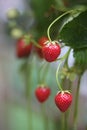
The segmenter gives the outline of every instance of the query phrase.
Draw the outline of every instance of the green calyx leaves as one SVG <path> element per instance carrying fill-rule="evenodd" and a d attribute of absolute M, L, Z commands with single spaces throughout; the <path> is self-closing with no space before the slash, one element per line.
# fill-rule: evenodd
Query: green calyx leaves
<path fill-rule="evenodd" d="M 60 74 L 61 78 L 62 79 L 66 78 L 65 77 L 71 81 L 71 82 L 75 80 L 77 75 L 75 71 L 71 70 L 73 69 L 71 68 L 68 69 L 67 67 L 63 67 Z"/>
<path fill-rule="evenodd" d="M 23 39 L 25 43 L 25 45 L 29 45 L 31 42 L 31 37 L 33 36 L 29 35 L 24 35 L 24 39 Z"/>

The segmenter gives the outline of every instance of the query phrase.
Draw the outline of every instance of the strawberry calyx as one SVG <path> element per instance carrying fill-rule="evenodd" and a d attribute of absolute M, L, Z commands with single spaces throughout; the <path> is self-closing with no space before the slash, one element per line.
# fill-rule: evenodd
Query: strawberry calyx
<path fill-rule="evenodd" d="M 45 42 L 44 45 L 49 45 L 47 46 L 52 45 L 57 45 L 58 44 L 60 48 L 64 47 L 64 45 L 55 40 L 53 41 L 49 41 L 49 40 Z"/>
<path fill-rule="evenodd" d="M 62 94 L 66 93 L 71 94 L 69 90 L 61 90 L 63 91 L 58 91 L 57 95 L 58 94 L 61 93 Z"/>
<path fill-rule="evenodd" d="M 68 90 L 66 90 L 63 92 L 70 94 L 72 93 Z"/>
<path fill-rule="evenodd" d="M 58 41 L 53 41 L 51 42 L 53 45 L 58 44 Z"/>
<path fill-rule="evenodd" d="M 25 35 L 23 36 L 23 40 L 26 46 L 27 45 L 28 45 L 32 43 L 31 41 L 31 37 L 33 36 L 30 35 Z"/>
<path fill-rule="evenodd" d="M 40 86 L 42 88 L 44 88 L 48 86 L 45 84 L 38 84 L 37 87 Z"/>
<path fill-rule="evenodd" d="M 49 44 L 47 45 L 51 44 L 56 45 L 54 44 L 59 44 L 58 41 L 54 40 L 56 41 L 51 41 L 47 40 L 44 44 Z"/>

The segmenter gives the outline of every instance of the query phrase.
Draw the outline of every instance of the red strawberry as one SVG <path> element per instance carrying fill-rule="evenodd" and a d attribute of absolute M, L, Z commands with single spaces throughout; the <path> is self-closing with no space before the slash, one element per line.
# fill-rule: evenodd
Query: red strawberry
<path fill-rule="evenodd" d="M 30 42 L 31 43 L 28 42 L 27 44 L 26 39 L 22 38 L 20 38 L 17 42 L 17 50 L 16 51 L 18 59 L 19 58 L 23 58 L 28 57 L 31 51 L 32 47 L 32 43 Z"/>
<path fill-rule="evenodd" d="M 46 41 L 48 41 L 48 38 L 44 36 L 42 37 L 38 40 L 38 44 L 42 47 L 44 46 Z M 43 58 L 42 48 L 40 48 L 36 47 L 36 51 L 37 51 L 39 57 L 42 58 Z"/>
<path fill-rule="evenodd" d="M 67 91 L 64 91 L 57 93 L 55 97 L 55 102 L 56 106 L 60 109 L 60 111 L 64 112 L 68 109 L 72 102 L 72 97 L 71 93 L 70 93 Z"/>
<path fill-rule="evenodd" d="M 59 55 L 61 51 L 61 49 L 58 43 L 54 41 L 50 42 L 49 40 L 42 48 L 43 55 L 46 60 L 46 61 L 51 62 L 55 61 Z"/>
<path fill-rule="evenodd" d="M 45 86 L 41 86 L 43 85 L 39 86 L 38 86 L 35 91 L 35 93 L 36 97 L 40 103 L 42 103 L 47 100 L 49 96 L 51 91 L 49 87 Z"/>

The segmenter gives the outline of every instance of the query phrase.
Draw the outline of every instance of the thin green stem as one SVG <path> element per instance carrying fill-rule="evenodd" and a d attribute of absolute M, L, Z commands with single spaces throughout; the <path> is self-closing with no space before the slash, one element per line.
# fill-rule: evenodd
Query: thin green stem
<path fill-rule="evenodd" d="M 39 85 L 41 82 L 42 84 L 41 73 L 46 64 L 44 61 L 42 64 L 41 62 L 41 64 L 38 68 L 38 81 Z"/>
<path fill-rule="evenodd" d="M 62 130 L 68 130 L 68 119 L 70 111 L 70 108 L 69 110 L 64 113 L 63 112 L 62 119 Z M 69 82 L 69 85 L 68 90 L 70 90 L 71 86 L 71 82 Z M 64 83 L 65 85 L 65 82 Z"/>
<path fill-rule="evenodd" d="M 51 41 L 50 32 L 50 30 L 53 25 L 54 24 L 64 16 L 72 12 L 74 10 L 70 10 L 66 12 L 56 18 L 49 26 L 47 30 L 47 34 L 50 41 Z"/>
<path fill-rule="evenodd" d="M 25 92 L 26 97 L 29 101 L 28 102 L 28 107 L 27 105 L 28 109 L 28 113 L 29 125 L 29 130 L 32 130 L 33 129 L 32 120 L 32 115 L 31 102 L 30 92 L 31 86 L 31 81 L 29 80 L 31 80 L 30 76 L 31 72 L 31 66 L 29 66 L 28 58 L 26 59 L 25 70 L 25 81 L 26 87 L 25 85 L 26 89 Z"/>
<path fill-rule="evenodd" d="M 39 78 L 38 82 L 44 84 L 45 84 L 46 78 L 48 74 L 49 70 L 49 65 L 51 65 L 47 62 L 45 62 L 40 66 L 39 73 Z"/>
<path fill-rule="evenodd" d="M 66 130 L 68 130 L 68 125 L 67 118 L 68 120 L 69 109 L 66 113 L 65 111 L 65 126 Z"/>
<path fill-rule="evenodd" d="M 66 60 L 67 63 L 68 61 L 68 57 L 70 53 L 71 49 L 70 47 L 69 49 L 65 55 L 63 57 L 56 59 L 56 61 L 61 60 L 67 59 Z"/>
<path fill-rule="evenodd" d="M 46 62 L 45 62 L 40 66 L 39 71 L 39 76 L 38 74 L 39 79 L 38 82 L 43 84 L 43 82 L 44 84 L 49 70 L 49 64 Z"/>
<path fill-rule="evenodd" d="M 42 82 L 45 83 L 49 70 L 49 65 L 48 62 L 43 70 L 44 72 L 43 73 Z"/>
<path fill-rule="evenodd" d="M 61 130 L 65 130 L 65 113 L 62 113 L 62 117 L 61 124 Z"/>
<path fill-rule="evenodd" d="M 28 62 L 28 58 L 26 59 L 25 68 L 25 86 L 26 84 L 25 89 L 25 95 L 27 99 L 29 95 L 29 86 L 30 88 L 29 83 L 29 67 L 28 69 L 29 65 Z"/>
<path fill-rule="evenodd" d="M 78 80 L 78 84 L 76 92 L 75 101 L 74 116 L 74 125 L 73 123 L 74 127 L 74 130 L 77 130 L 77 123 L 78 111 L 78 106 L 79 96 L 80 84 L 81 79 L 81 75 L 80 75 Z"/>
<path fill-rule="evenodd" d="M 41 48 L 42 48 L 35 40 L 31 39 L 31 41 L 36 47 Z"/>
<path fill-rule="evenodd" d="M 70 108 L 69 110 L 65 112 L 65 126 L 66 130 L 70 129 L 69 128 L 68 123 L 69 119 L 68 121 L 69 118 L 70 110 Z M 72 83 L 69 79 L 68 83 L 69 81 L 68 86 L 68 90 L 72 91 L 71 90 Z"/>
<path fill-rule="evenodd" d="M 68 60 L 67 57 L 68 57 L 71 50 L 71 47 L 66 54 L 61 58 L 58 59 L 61 60 L 61 61 L 58 66 L 56 73 L 56 78 L 57 84 L 60 90 L 62 91 L 63 90 L 59 81 L 59 77 L 58 79 L 59 75 L 59 70 L 63 60 L 65 59 Z"/>
<path fill-rule="evenodd" d="M 33 130 L 33 122 L 32 115 L 31 102 L 29 100 L 28 105 L 28 120 L 29 126 L 29 130 Z"/>
<path fill-rule="evenodd" d="M 63 91 L 62 87 L 59 81 L 59 70 L 62 63 L 63 62 L 60 62 L 57 69 L 56 74 L 56 78 L 57 84 L 61 92 L 62 91 Z"/>
<path fill-rule="evenodd" d="M 43 119 L 44 125 L 44 130 L 49 130 L 49 123 L 48 118 L 45 112 L 45 108 L 44 104 L 41 104 L 42 110 Z"/>

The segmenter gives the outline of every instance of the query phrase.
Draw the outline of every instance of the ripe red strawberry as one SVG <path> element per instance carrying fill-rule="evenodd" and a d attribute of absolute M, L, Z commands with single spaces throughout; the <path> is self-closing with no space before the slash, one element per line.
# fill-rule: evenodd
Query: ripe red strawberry
<path fill-rule="evenodd" d="M 23 58 L 28 57 L 31 51 L 32 47 L 32 43 L 30 42 L 31 43 L 28 42 L 27 44 L 26 39 L 22 38 L 20 38 L 17 42 L 17 47 L 16 45 L 17 49 L 16 47 L 17 51 L 16 49 L 17 57 L 19 58 Z"/>
<path fill-rule="evenodd" d="M 72 97 L 71 93 L 70 93 L 67 91 L 64 91 L 57 93 L 55 97 L 55 102 L 56 106 L 60 109 L 60 111 L 64 112 L 68 109 L 72 102 Z"/>
<path fill-rule="evenodd" d="M 36 98 L 37 98 L 40 103 L 42 103 L 47 100 L 50 95 L 51 90 L 50 89 L 49 87 L 41 85 L 42 86 L 38 86 L 35 91 Z"/>
<path fill-rule="evenodd" d="M 38 44 L 42 47 L 44 46 L 46 41 L 48 41 L 48 38 L 44 36 L 42 37 L 38 40 Z M 40 48 L 36 47 L 36 51 L 37 51 L 39 57 L 42 58 L 43 58 L 42 48 Z"/>
<path fill-rule="evenodd" d="M 46 61 L 51 62 L 55 61 L 60 54 L 61 50 L 61 49 L 58 43 L 54 41 L 51 42 L 49 41 L 48 40 L 47 44 L 45 44 L 42 48 L 43 55 Z"/>

